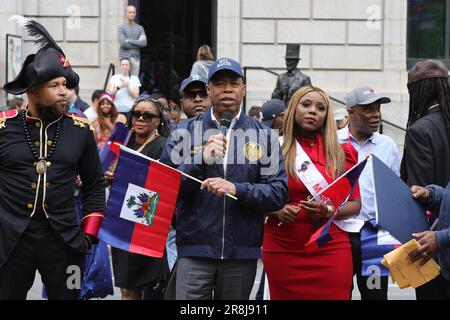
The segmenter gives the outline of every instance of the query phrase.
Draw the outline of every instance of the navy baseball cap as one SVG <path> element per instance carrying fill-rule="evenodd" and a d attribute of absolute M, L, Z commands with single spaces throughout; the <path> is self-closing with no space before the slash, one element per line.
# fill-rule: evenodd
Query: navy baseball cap
<path fill-rule="evenodd" d="M 225 70 L 229 70 L 235 73 L 241 77 L 244 78 L 244 74 L 240 65 L 238 62 L 232 59 L 228 58 L 223 58 L 219 59 L 211 65 L 209 70 L 208 77 L 208 83 L 217 72 Z"/>
<path fill-rule="evenodd" d="M 274 119 L 280 115 L 286 108 L 286 106 L 284 102 L 278 99 L 271 99 L 264 103 L 261 108 L 260 112 L 261 112 L 262 123 L 264 124 L 270 128 L 272 126 Z"/>
<path fill-rule="evenodd" d="M 204 85 L 206 85 L 208 81 L 207 79 L 197 74 L 195 74 L 183 80 L 180 87 L 180 93 L 184 91 L 186 88 L 186 87 L 195 82 L 198 82 Z"/>

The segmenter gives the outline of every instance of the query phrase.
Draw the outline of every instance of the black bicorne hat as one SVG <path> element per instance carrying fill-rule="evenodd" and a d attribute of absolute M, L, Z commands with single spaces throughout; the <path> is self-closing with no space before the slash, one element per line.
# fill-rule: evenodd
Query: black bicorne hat
<path fill-rule="evenodd" d="M 79 77 L 72 69 L 64 53 L 53 38 L 43 26 L 36 21 L 19 16 L 14 16 L 9 20 L 15 20 L 26 28 L 28 35 L 35 38 L 35 45 L 41 46 L 36 54 L 32 54 L 26 57 L 21 70 L 18 76 L 12 81 L 4 85 L 4 90 L 11 94 L 18 95 L 26 92 L 31 88 L 58 77 L 65 77 L 67 81 L 67 88 L 71 89 L 77 87 L 79 82 Z"/>

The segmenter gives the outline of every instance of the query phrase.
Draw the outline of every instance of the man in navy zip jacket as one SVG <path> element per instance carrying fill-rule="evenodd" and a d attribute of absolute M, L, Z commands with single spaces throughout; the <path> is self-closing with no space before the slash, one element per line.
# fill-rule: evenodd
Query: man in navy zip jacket
<path fill-rule="evenodd" d="M 207 91 L 212 103 L 211 111 L 188 120 L 180 124 L 170 138 L 160 160 L 204 182 L 201 184 L 188 178 L 184 178 L 180 189 L 181 208 L 176 217 L 178 258 L 176 282 L 176 300 L 218 299 L 243 300 L 248 299 L 254 282 L 263 236 L 264 212 L 279 210 L 288 201 L 287 180 L 277 134 L 266 128 L 243 112 L 241 106 L 242 100 L 245 94 L 245 87 L 242 70 L 238 62 L 228 58 L 223 58 L 211 65 L 209 73 Z M 226 112 L 231 113 L 231 124 L 227 130 L 220 126 Z M 237 200 L 232 199 L 229 195 L 234 196 Z"/>

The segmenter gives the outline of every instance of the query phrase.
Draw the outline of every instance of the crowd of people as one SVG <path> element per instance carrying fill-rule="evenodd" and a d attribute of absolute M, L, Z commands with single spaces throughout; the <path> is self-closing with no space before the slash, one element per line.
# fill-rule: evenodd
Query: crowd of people
<path fill-rule="evenodd" d="M 389 105 L 391 98 L 379 94 L 370 86 L 360 86 L 347 93 L 345 109 L 334 110 L 326 91 L 311 85 L 310 78 L 295 71 L 299 48 L 290 48 L 289 73 L 280 78 L 273 96 L 260 107 L 252 107 L 246 115 L 242 105 L 247 89 L 241 65 L 231 58 L 215 59 L 207 45 L 200 47 L 190 75 L 181 84 L 179 106 L 159 92 L 141 92 L 139 78 L 139 48 L 145 46 L 147 39 L 143 28 L 135 23 L 136 8 L 127 7 L 127 23 L 119 27 L 121 73 L 113 76 L 106 91 L 95 90 L 90 106 L 79 98 L 79 78 L 66 59 L 64 52 L 51 38 L 33 55 L 27 58 L 18 77 L 4 86 L 6 93 L 27 95 L 27 106 L 18 100 L 10 110 L 0 115 L 0 299 L 25 299 L 39 270 L 49 299 L 73 299 L 102 297 L 113 292 L 106 245 L 98 237 L 109 190 L 115 179 L 114 166 L 104 170 L 99 160 L 117 127 L 125 126 L 129 131 L 125 146 L 200 180 L 202 184 L 183 177 L 164 255 L 161 259 L 111 248 L 114 286 L 120 287 L 122 299 L 248 300 L 255 281 L 258 259 L 265 266 L 260 286 L 266 288 L 266 297 L 274 300 L 317 299 L 349 300 L 352 296 L 354 275 L 363 300 L 388 300 L 388 275 L 380 275 L 380 286 L 374 288 L 362 267 L 362 231 L 369 227 L 376 228 L 375 195 L 372 167 L 367 165 L 349 199 L 338 211 L 329 203 L 315 198 L 315 185 L 327 186 L 370 154 L 375 155 L 411 188 L 411 195 L 427 209 L 431 229 L 414 235 L 422 246 L 410 254 L 410 261 L 436 259 L 441 268 L 441 275 L 416 290 L 417 299 L 450 299 L 450 165 L 450 90 L 447 67 L 438 60 L 419 61 L 409 72 L 407 85 L 411 98 L 403 159 L 394 140 L 379 132 L 382 104 Z M 99 270 L 83 277 L 83 284 L 89 283 L 90 295 L 82 288 L 68 288 L 65 270 L 73 265 L 86 270 L 85 253 Z M 335 221 L 328 232 L 332 239 L 324 246 L 312 252 L 304 247 L 317 230 L 335 213 Z M 285 79 L 295 76 L 303 79 L 296 88 L 281 94 Z M 40 24 L 29 19 L 28 28 L 35 35 L 47 32 Z"/>

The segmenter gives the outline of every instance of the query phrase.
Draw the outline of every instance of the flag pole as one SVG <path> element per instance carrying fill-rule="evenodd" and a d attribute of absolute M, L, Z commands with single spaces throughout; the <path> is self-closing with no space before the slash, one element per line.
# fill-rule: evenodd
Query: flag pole
<path fill-rule="evenodd" d="M 155 162 L 172 170 L 174 170 L 178 172 L 184 176 L 188 178 L 201 184 L 204 182 L 183 172 L 179 170 L 169 166 L 168 165 L 161 162 L 150 157 L 144 155 L 134 150 L 129 148 L 122 145 L 120 145 L 120 148 L 127 150 L 126 151 L 140 156 Z M 238 200 L 238 198 L 234 196 L 229 194 L 224 194 L 228 197 L 235 200 Z"/>
<path fill-rule="evenodd" d="M 179 172 L 184 176 L 201 184 L 203 184 L 203 181 L 200 180 L 187 174 L 183 172 L 178 170 L 171 167 L 169 168 L 171 168 L 178 171 Z M 235 196 L 228 194 L 224 194 L 227 196 L 232 199 L 237 200 L 238 200 Z M 160 162 L 156 160 L 153 161 L 155 161 L 162 165 L 167 166 L 167 165 Z"/>

